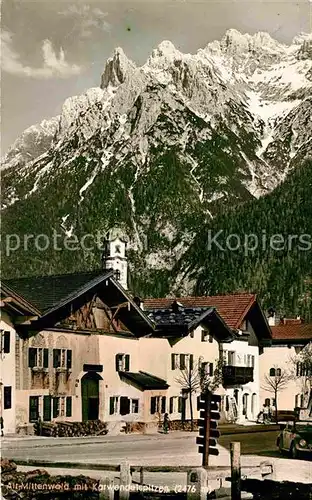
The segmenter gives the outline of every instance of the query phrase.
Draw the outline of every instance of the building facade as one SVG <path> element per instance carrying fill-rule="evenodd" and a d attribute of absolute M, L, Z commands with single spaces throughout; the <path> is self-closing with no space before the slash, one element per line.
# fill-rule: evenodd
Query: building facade
<path fill-rule="evenodd" d="M 297 407 L 305 408 L 307 406 L 310 394 L 312 381 L 312 324 L 305 324 L 299 318 L 295 319 L 283 319 L 277 322 L 273 315 L 270 319 L 272 335 L 272 344 L 270 348 L 265 348 L 261 359 L 260 370 L 260 404 L 275 407 L 280 411 L 292 411 Z M 285 378 L 285 383 L 278 381 L 282 378 Z M 277 394 L 274 393 L 274 387 L 277 387 Z M 304 358 L 305 363 L 301 362 Z M 277 395 L 277 401 L 274 399 Z"/>

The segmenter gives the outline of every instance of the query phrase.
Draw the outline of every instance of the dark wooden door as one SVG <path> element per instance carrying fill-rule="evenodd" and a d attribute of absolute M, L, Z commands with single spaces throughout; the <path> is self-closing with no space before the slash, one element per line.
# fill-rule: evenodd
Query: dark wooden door
<path fill-rule="evenodd" d="M 97 420 L 99 417 L 99 381 L 97 378 L 97 374 L 90 372 L 83 377 L 81 381 L 82 401 L 82 421 L 93 420 Z"/>

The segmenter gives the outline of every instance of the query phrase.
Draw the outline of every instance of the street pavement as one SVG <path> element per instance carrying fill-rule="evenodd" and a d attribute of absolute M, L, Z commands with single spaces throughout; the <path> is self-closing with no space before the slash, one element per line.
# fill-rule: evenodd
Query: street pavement
<path fill-rule="evenodd" d="M 160 434 L 152 435 L 139 435 L 133 434 L 118 436 L 114 436 L 74 438 L 59 438 L 31 437 L 13 439 L 1 438 L 2 457 L 19 460 L 23 459 L 44 460 L 56 462 L 72 462 L 104 464 L 119 464 L 126 459 L 132 465 L 184 465 L 194 467 L 201 465 L 201 456 L 198 452 L 196 442 L 197 432 L 173 432 L 167 435 Z M 272 430 L 265 432 L 259 432 L 223 435 L 219 441 L 219 457 L 210 457 L 210 465 L 230 465 L 230 458 L 229 449 L 231 441 L 240 441 L 242 454 L 241 461 L 243 467 L 258 465 L 265 460 L 271 461 L 275 467 L 277 480 L 285 480 L 305 482 L 311 482 L 312 472 L 312 463 L 300 460 L 294 460 L 280 457 L 275 444 L 277 432 Z M 144 482 L 155 485 L 161 485 L 186 484 L 186 473 L 146 473 Z M 45 468 L 50 474 L 82 474 L 97 478 L 105 476 L 116 476 L 116 473 L 93 471 L 91 465 L 89 470 L 74 470 Z M 35 468 L 19 466 L 19 470 L 30 470 Z M 218 487 L 214 481 L 214 487 Z"/>

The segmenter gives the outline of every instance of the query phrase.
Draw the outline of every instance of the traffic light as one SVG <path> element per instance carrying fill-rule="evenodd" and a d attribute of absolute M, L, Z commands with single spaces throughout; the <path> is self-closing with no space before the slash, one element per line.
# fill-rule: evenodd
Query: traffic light
<path fill-rule="evenodd" d="M 203 457 L 202 466 L 208 466 L 209 455 L 219 455 L 219 452 L 216 447 L 218 438 L 220 437 L 220 433 L 217 427 L 217 421 L 220 420 L 219 405 L 221 400 L 221 396 L 213 394 L 209 391 L 207 393 L 201 394 L 198 401 L 197 410 L 200 411 L 200 417 L 198 421 L 199 433 L 199 437 L 196 438 L 196 443 L 199 444 L 199 453 L 202 453 Z"/>

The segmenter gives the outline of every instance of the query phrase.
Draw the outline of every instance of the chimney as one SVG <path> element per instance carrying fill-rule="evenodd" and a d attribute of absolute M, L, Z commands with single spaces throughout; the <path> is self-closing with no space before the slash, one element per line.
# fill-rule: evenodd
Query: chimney
<path fill-rule="evenodd" d="M 268 311 L 268 322 L 269 326 L 275 326 L 276 324 L 276 312 L 274 308 L 272 306 Z"/>
<path fill-rule="evenodd" d="M 133 300 L 138 307 L 140 307 L 141 310 L 144 310 L 144 302 L 139 296 L 135 296 L 133 299 Z"/>

